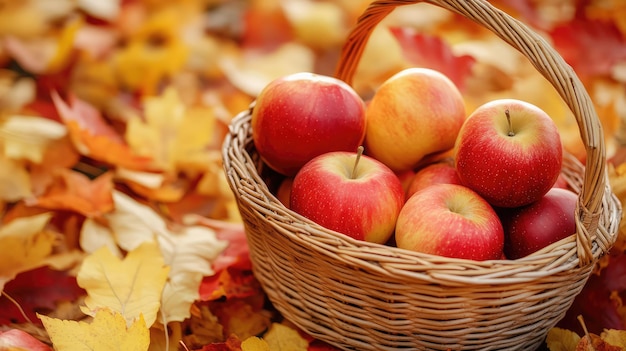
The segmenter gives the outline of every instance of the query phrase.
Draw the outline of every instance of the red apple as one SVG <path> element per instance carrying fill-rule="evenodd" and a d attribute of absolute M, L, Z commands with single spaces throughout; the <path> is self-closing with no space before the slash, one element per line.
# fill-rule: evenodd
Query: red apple
<path fill-rule="evenodd" d="M 453 162 L 450 158 L 436 163 L 433 163 L 417 170 L 417 171 L 412 179 L 406 192 L 406 198 L 408 198 L 417 192 L 431 185 L 444 183 L 453 184 L 461 184 L 460 180 Z"/>
<path fill-rule="evenodd" d="M 502 99 L 489 102 L 477 108 L 465 121 L 459 133 L 455 146 L 455 165 L 462 183 L 479 194 L 495 207 L 517 207 L 529 204 L 540 199 L 554 185 L 561 171 L 562 157 L 562 146 L 559 132 L 555 123 L 543 110 L 527 102 L 511 99 Z"/>
<path fill-rule="evenodd" d="M 464 100 L 460 92 L 451 80 L 443 74 L 432 69 L 415 67 L 403 70 L 389 78 L 377 89 L 366 109 L 367 121 L 367 128 L 365 140 L 365 147 L 368 154 L 384 163 L 397 172 L 415 168 L 426 157 L 451 149 L 454 145 L 457 134 L 466 116 Z"/>
<path fill-rule="evenodd" d="M 290 206 L 290 199 L 291 189 L 293 182 L 293 177 L 287 177 L 281 181 L 276 192 L 276 196 L 279 201 L 286 207 L 289 208 Z"/>
<path fill-rule="evenodd" d="M 354 152 L 364 139 L 366 127 L 365 104 L 359 95 L 345 82 L 332 77 L 305 72 L 301 72 L 279 78 L 269 83 L 258 96 L 252 111 L 251 124 L 254 144 L 259 154 L 269 167 L 287 176 L 293 176 L 307 162 L 316 156 L 332 151 L 349 151 Z"/>
<path fill-rule="evenodd" d="M 511 259 L 521 258 L 535 252 L 576 232 L 575 217 L 575 210 L 578 197 L 573 191 L 555 187 L 551 189 L 539 200 L 531 204 L 516 208 L 504 208 L 497 211 L 501 219 L 505 234 L 505 244 L 504 251 L 507 257 Z"/>
<path fill-rule="evenodd" d="M 359 240 L 383 244 L 392 236 L 398 214 L 404 202 L 404 192 L 400 181 L 394 172 L 382 163 L 370 157 L 353 152 L 332 152 L 318 156 L 303 166 L 295 177 L 292 186 L 290 201 L 291 209 L 326 228 L 342 233 Z"/>
<path fill-rule="evenodd" d="M 400 212 L 396 225 L 395 238 L 397 247 L 409 250 L 448 257 L 478 260 L 502 259 L 503 255 L 503 248 L 504 238 L 502 226 L 498 217 L 493 208 L 481 197 L 477 193 L 466 187 L 456 184 L 436 184 L 426 188 L 409 198 Z"/>

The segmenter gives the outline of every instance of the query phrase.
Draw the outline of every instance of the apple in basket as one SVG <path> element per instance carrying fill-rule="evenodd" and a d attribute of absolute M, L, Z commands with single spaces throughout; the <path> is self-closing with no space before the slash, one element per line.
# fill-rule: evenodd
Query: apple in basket
<path fill-rule="evenodd" d="M 361 146 L 358 152 L 331 152 L 318 156 L 303 166 L 294 178 L 291 190 L 290 205 L 292 210 L 328 229 L 342 233 L 356 239 L 381 244 L 386 243 L 393 233 L 398 214 L 404 203 L 404 193 L 400 180 L 394 172 L 382 163 L 370 157 L 363 155 Z"/>
<path fill-rule="evenodd" d="M 576 232 L 575 212 L 578 196 L 572 191 L 556 187 L 551 189 L 541 199 L 528 205 L 515 208 L 503 208 L 497 210 L 503 226 L 505 235 L 505 244 L 504 251 L 508 259 L 515 259 L 523 257 L 535 252 Z"/>
<path fill-rule="evenodd" d="M 345 82 L 332 77 L 306 72 L 300 72 L 276 79 L 268 84 L 257 97 L 252 111 L 251 122 L 253 141 L 258 153 L 268 166 L 278 172 L 291 177 L 307 162 L 316 156 L 332 151 L 354 151 L 363 141 L 366 128 L 365 104 L 361 97 Z"/>
<path fill-rule="evenodd" d="M 453 184 L 461 184 L 461 183 L 452 159 L 446 159 L 427 165 L 417 170 L 410 183 L 406 192 L 406 198 L 408 198 L 415 193 L 431 185 L 444 183 Z"/>
<path fill-rule="evenodd" d="M 408 199 L 400 212 L 396 225 L 395 238 L 397 247 L 408 250 L 447 257 L 469 259 L 479 261 L 502 258 L 504 241 L 503 229 L 498 216 L 492 207 L 477 193 L 462 185 L 441 183 L 430 186 L 416 193 Z"/>
<path fill-rule="evenodd" d="M 555 123 L 545 112 L 536 106 L 523 101 L 512 99 L 498 99 L 480 106 L 466 119 L 457 137 L 455 148 L 455 166 L 462 183 L 479 194 L 495 207 L 517 207 L 529 204 L 540 199 L 555 183 L 560 174 L 562 162 L 562 146 L 559 132 Z"/>
<path fill-rule="evenodd" d="M 460 92 L 451 80 L 443 74 L 432 69 L 415 67 L 402 70 L 388 79 L 377 89 L 366 108 L 367 124 L 365 147 L 367 154 L 379 160 L 397 172 L 415 168 L 422 159 L 429 155 L 451 149 L 466 116 L 464 101 Z"/>

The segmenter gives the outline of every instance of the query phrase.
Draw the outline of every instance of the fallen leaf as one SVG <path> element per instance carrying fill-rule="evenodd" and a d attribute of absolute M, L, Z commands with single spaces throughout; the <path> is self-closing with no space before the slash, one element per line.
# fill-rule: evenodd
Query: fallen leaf
<path fill-rule="evenodd" d="M 251 336 L 259 335 L 265 331 L 270 327 L 272 315 L 271 311 L 264 309 L 264 295 L 258 295 L 247 298 L 233 298 L 222 301 L 211 301 L 209 304 L 212 312 L 218 319 L 224 330 L 224 335 L 236 334 L 240 339 L 245 339 Z"/>
<path fill-rule="evenodd" d="M 11 280 L 18 274 L 38 267 L 45 264 L 45 260 L 52 253 L 53 247 L 57 238 L 55 234 L 44 230 L 52 215 L 49 212 L 31 217 L 18 218 L 0 227 L 0 257 L 3 257 L 0 261 L 0 291 L 2 291 L 6 283 Z"/>
<path fill-rule="evenodd" d="M 15 202 L 32 195 L 31 184 L 31 177 L 25 166 L 25 162 L 12 160 L 4 157 L 0 155 L 0 200 L 11 202 Z"/>
<path fill-rule="evenodd" d="M 545 341 L 547 346 L 550 351 L 574 351 L 581 338 L 578 334 L 570 330 L 556 327 L 554 327 L 549 330 Z"/>
<path fill-rule="evenodd" d="M 0 296 L 0 324 L 5 325 L 13 323 L 40 322 L 36 317 L 36 312 L 51 311 L 57 307 L 57 303 L 64 301 L 73 301 L 84 294 L 84 290 L 78 287 L 76 282 L 76 278 L 64 271 L 54 270 L 47 267 L 41 267 L 17 274 L 16 278 L 6 284 L 4 288 L 4 293 L 9 296 L 18 303 L 20 308 L 4 296 Z M 22 314 L 23 311 L 29 319 L 28 321 Z"/>
<path fill-rule="evenodd" d="M 626 350 L 626 330 L 606 329 L 600 334 L 601 338 L 609 344 L 615 346 L 621 347 L 623 351 Z"/>
<path fill-rule="evenodd" d="M 104 226 L 93 222 L 89 224 L 96 235 L 98 241 L 112 242 L 105 238 L 108 234 L 120 248 L 127 251 L 133 250 L 144 242 L 157 242 L 166 265 L 170 267 L 168 280 L 163 290 L 161 308 L 162 317 L 166 322 L 181 321 L 189 317 L 189 309 L 191 305 L 199 296 L 199 287 L 203 277 L 213 275 L 212 262 L 226 247 L 227 242 L 217 239 L 215 231 L 203 226 L 183 226 L 176 230 L 169 229 L 163 218 L 148 206 L 141 204 L 129 196 L 114 190 L 113 196 L 116 210 L 104 216 L 108 224 Z"/>
<path fill-rule="evenodd" d="M 113 201 L 112 196 L 113 184 L 112 173 L 105 173 L 93 180 L 81 173 L 67 169 L 57 169 L 52 179 L 52 183 L 47 188 L 44 193 L 34 198 L 26 199 L 26 204 L 52 210 L 67 210 L 82 214 L 88 217 L 99 217 L 113 210 Z"/>
<path fill-rule="evenodd" d="M 128 350 L 139 351 L 148 349 L 150 341 L 149 332 L 142 314 L 138 315 L 137 319 L 127 326 L 127 319 L 120 313 L 105 308 L 97 310 L 91 323 L 63 320 L 51 318 L 38 314 L 43 323 L 46 330 L 50 336 L 55 350 L 60 351 L 95 351 Z"/>
<path fill-rule="evenodd" d="M 105 247 L 86 257 L 77 275 L 77 282 L 80 287 L 86 290 L 85 306 L 81 309 L 88 315 L 93 315 L 103 308 L 108 308 L 119 314 L 130 324 L 140 316 L 149 327 L 155 322 L 160 305 L 162 291 L 170 268 L 165 266 L 160 251 L 154 243 L 146 242 L 129 252 L 123 260 L 116 257 Z"/>
<path fill-rule="evenodd" d="M 0 331 L 0 350 L 7 351 L 52 351 L 52 349 L 48 346 L 27 333 L 18 329 L 11 329 L 4 331 Z"/>
<path fill-rule="evenodd" d="M 270 347 L 270 350 L 275 351 L 306 351 L 309 343 L 298 333 L 298 331 L 279 323 L 272 323 L 272 324 L 269 330 L 263 337 Z"/>
<path fill-rule="evenodd" d="M 258 337 L 253 336 L 248 338 L 241 342 L 241 350 L 244 351 L 271 351 L 270 344 L 269 346 L 268 342 Z"/>
<path fill-rule="evenodd" d="M 125 138 L 132 149 L 135 153 L 152 159 L 155 168 L 167 172 L 176 172 L 184 168 L 187 172 L 200 172 L 206 170 L 206 165 L 210 163 L 212 151 L 209 147 L 214 143 L 214 136 L 216 128 L 216 120 L 211 108 L 196 106 L 186 106 L 174 88 L 168 87 L 161 95 L 147 98 L 143 103 L 144 109 L 144 114 L 130 119 L 127 124 Z"/>
<path fill-rule="evenodd" d="M 444 74 L 462 91 L 464 91 L 466 78 L 471 74 L 472 66 L 476 61 L 472 56 L 466 55 L 456 55 L 452 50 L 450 45 L 438 36 L 430 35 L 419 33 L 410 28 L 404 27 L 393 27 L 389 29 L 399 43 L 405 56 L 409 62 L 415 66 L 424 67 L 436 70 Z"/>
<path fill-rule="evenodd" d="M 71 97 L 69 106 L 57 93 L 52 93 L 52 99 L 57 110 L 63 121 L 67 127 L 71 138 L 77 150 L 82 154 L 97 160 L 131 169 L 147 170 L 149 167 L 151 160 L 145 157 L 135 155 L 123 139 L 103 118 L 100 111 L 89 104 L 75 97 Z"/>
<path fill-rule="evenodd" d="M 28 160 L 34 163 L 41 163 L 46 150 L 50 143 L 56 140 L 63 138 L 67 133 L 66 127 L 60 123 L 46 118 L 34 116 L 13 115 L 0 124 L 0 145 L 2 145 L 5 157 L 16 160 Z"/>
<path fill-rule="evenodd" d="M 597 20 L 578 18 L 553 29 L 549 34 L 552 39 L 554 47 L 573 68 L 583 81 L 594 76 L 611 76 L 613 65 L 626 59 L 626 39 L 613 24 Z"/>

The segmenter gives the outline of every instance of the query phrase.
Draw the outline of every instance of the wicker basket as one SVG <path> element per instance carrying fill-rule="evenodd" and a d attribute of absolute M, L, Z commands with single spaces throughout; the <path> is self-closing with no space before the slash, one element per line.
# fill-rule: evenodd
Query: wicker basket
<path fill-rule="evenodd" d="M 616 239 L 621 213 L 620 203 L 611 191 L 607 178 L 604 139 L 601 125 L 588 95 L 573 71 L 545 41 L 522 24 L 483 0 L 431 0 L 426 2 L 458 13 L 489 29 L 525 55 L 552 84 L 575 115 L 587 151 L 586 168 L 568 154 L 564 158 L 563 174 L 579 195 L 577 211 L 577 233 L 523 259 L 476 262 L 415 253 L 392 247 L 353 240 L 344 235 L 328 230 L 285 208 L 271 192 L 276 176 L 260 159 L 252 143 L 250 121 L 252 107 L 234 118 L 223 147 L 224 168 L 244 222 L 255 274 L 275 307 L 287 318 L 312 336 L 345 350 L 533 350 L 541 345 L 549 329 L 561 319 L 586 282 L 597 259 L 611 248 Z M 420 1 L 374 1 L 363 14 L 346 42 L 336 76 L 350 83 L 368 38 L 374 27 L 398 5 L 411 4 Z"/>

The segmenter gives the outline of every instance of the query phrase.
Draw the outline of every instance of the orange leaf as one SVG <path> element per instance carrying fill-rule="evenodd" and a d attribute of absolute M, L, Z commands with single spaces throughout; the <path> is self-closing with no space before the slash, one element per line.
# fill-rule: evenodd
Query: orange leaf
<path fill-rule="evenodd" d="M 137 170 L 144 170 L 148 169 L 151 161 L 149 158 L 135 155 L 123 139 L 104 119 L 99 110 L 86 102 L 71 96 L 69 106 L 57 93 L 53 93 L 52 98 L 55 105 L 61 118 L 67 127 L 71 138 L 75 146 L 83 155 L 111 164 Z"/>
<path fill-rule="evenodd" d="M 113 187 L 112 174 L 108 172 L 92 180 L 81 173 L 67 169 L 59 169 L 54 175 L 52 183 L 46 190 L 44 194 L 34 199 L 25 201 L 27 205 L 36 206 L 54 210 L 68 210 L 77 212 L 89 217 L 98 217 L 114 209 L 112 194 Z"/>

